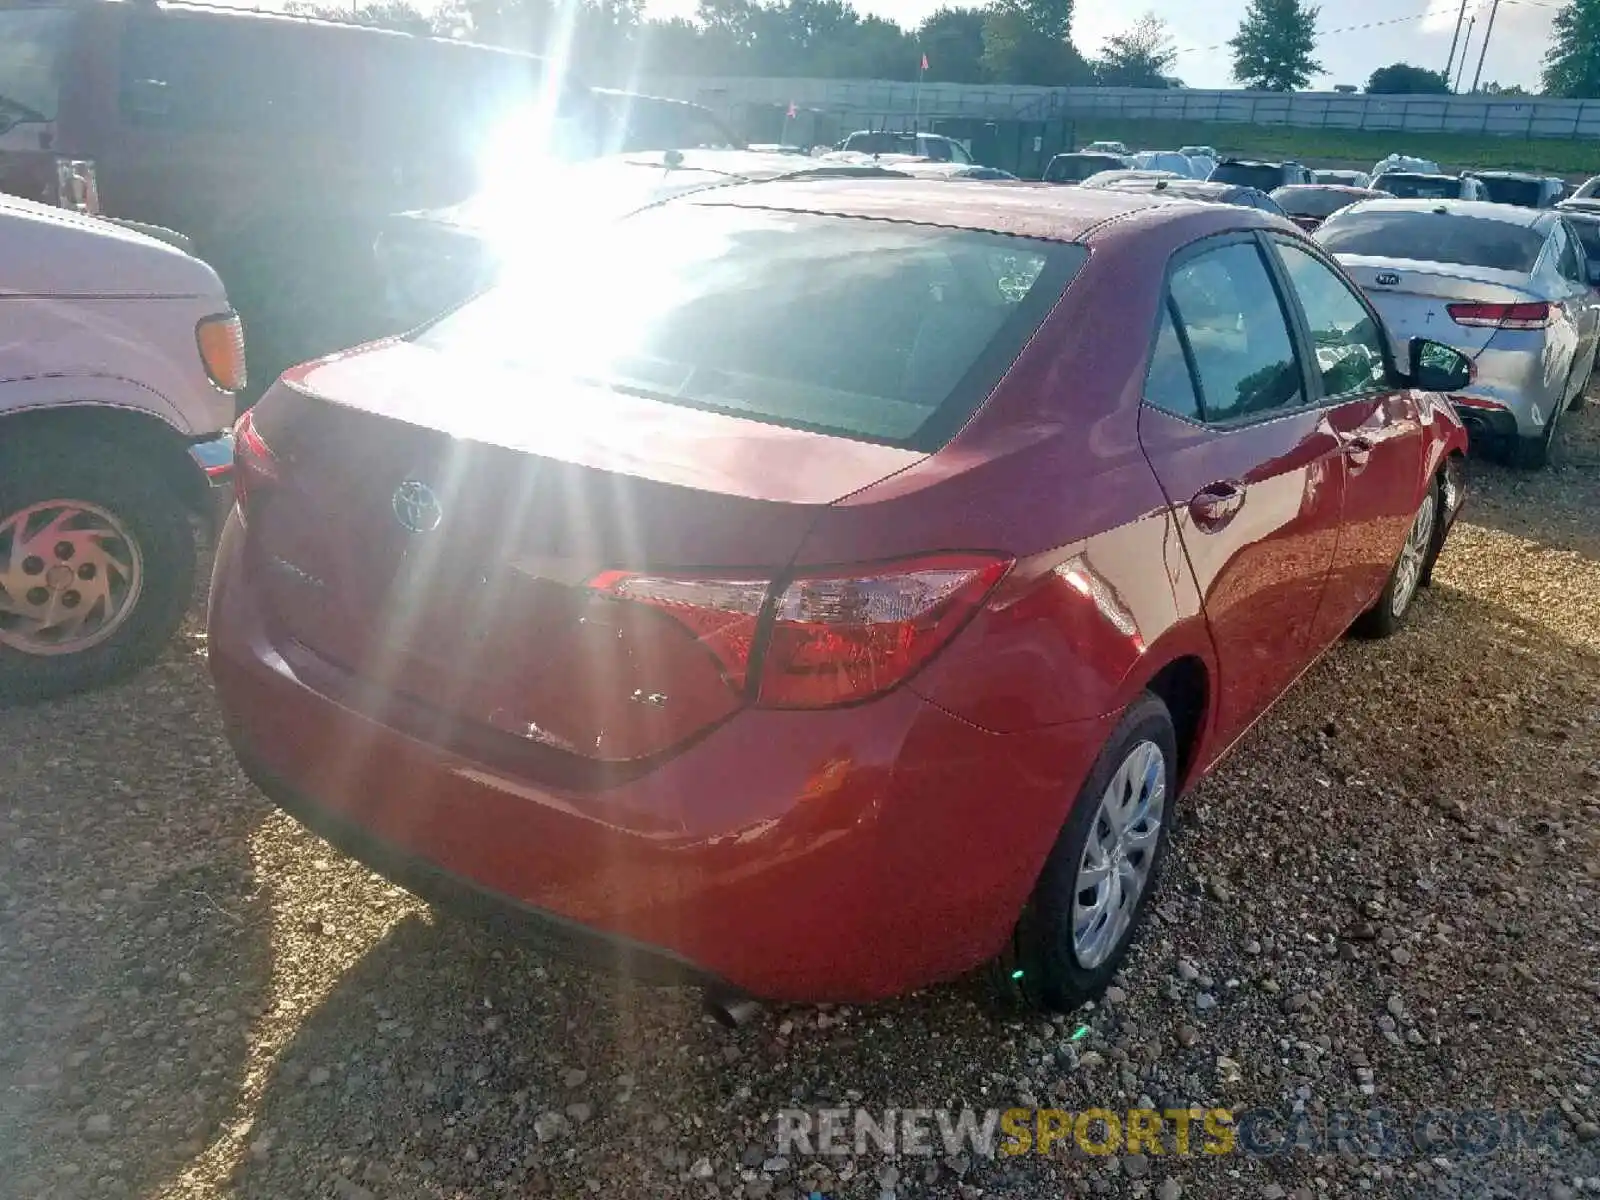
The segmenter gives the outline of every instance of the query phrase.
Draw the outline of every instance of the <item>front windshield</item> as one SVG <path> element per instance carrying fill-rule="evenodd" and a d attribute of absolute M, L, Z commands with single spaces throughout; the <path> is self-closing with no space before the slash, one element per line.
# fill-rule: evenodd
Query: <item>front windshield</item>
<path fill-rule="evenodd" d="M 1461 183 L 1454 178 L 1416 174 L 1389 173 L 1374 181 L 1373 188 L 1399 198 L 1414 199 L 1455 199 L 1461 197 Z"/>
<path fill-rule="evenodd" d="M 1058 155 L 1048 164 L 1044 177 L 1047 182 L 1080 182 L 1104 171 L 1114 169 L 1121 169 L 1126 165 L 1120 158 L 1108 155 L 1088 154 Z"/>
<path fill-rule="evenodd" d="M 1256 189 L 1268 194 L 1283 182 L 1283 171 L 1277 167 L 1263 164 L 1223 163 L 1214 168 L 1209 177 L 1210 182 L 1223 182 Z"/>
<path fill-rule="evenodd" d="M 669 205 L 578 237 L 550 238 L 539 262 L 530 258 L 498 287 L 417 335 L 419 346 L 503 364 L 562 383 L 581 382 L 693 407 L 715 409 L 783 425 L 920 448 L 933 448 L 954 432 L 1000 378 L 1084 258 L 1083 248 L 986 233 L 720 205 Z"/>

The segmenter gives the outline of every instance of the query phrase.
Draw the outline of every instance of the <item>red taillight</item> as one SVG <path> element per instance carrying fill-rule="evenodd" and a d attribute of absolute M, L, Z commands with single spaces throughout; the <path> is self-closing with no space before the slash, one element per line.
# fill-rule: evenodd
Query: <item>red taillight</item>
<path fill-rule="evenodd" d="M 875 568 L 807 575 L 792 581 L 775 600 L 772 628 L 762 662 L 759 703 L 767 707 L 820 708 L 864 700 L 892 688 L 910 676 L 958 632 L 1009 569 L 1012 560 L 950 553 Z"/>
<path fill-rule="evenodd" d="M 1447 305 L 1447 312 L 1456 323 L 1464 326 L 1524 330 L 1546 328 L 1552 323 L 1555 308 L 1549 302 L 1537 302 L 1511 303 L 1466 302 Z"/>
<path fill-rule="evenodd" d="M 823 708 L 865 700 L 899 685 L 957 634 L 1009 569 L 1012 560 L 986 555 L 942 554 L 871 567 L 803 574 L 778 589 L 767 580 L 678 578 L 609 570 L 591 580 L 588 587 L 605 596 L 650 606 L 666 615 L 713 656 L 730 686 L 743 692 L 759 655 L 760 671 L 752 696 L 762 707 Z"/>
<path fill-rule="evenodd" d="M 770 590 L 767 580 L 715 580 L 666 577 L 607 570 L 588 582 L 591 589 L 611 598 L 647 605 L 669 616 L 714 657 L 728 683 L 737 690 L 743 690 L 757 632 L 757 622 Z"/>
<path fill-rule="evenodd" d="M 276 481 L 278 477 L 278 465 L 274 453 L 256 428 L 252 410 L 247 410 L 239 419 L 234 428 L 234 461 L 233 482 L 235 499 L 241 514 L 245 515 L 249 496 L 262 486 Z"/>

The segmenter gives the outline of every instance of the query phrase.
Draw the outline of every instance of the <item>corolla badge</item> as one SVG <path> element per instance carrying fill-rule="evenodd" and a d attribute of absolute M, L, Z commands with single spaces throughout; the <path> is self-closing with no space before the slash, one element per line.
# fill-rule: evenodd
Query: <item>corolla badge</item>
<path fill-rule="evenodd" d="M 405 480 L 397 487 L 392 497 L 392 506 L 398 523 L 411 533 L 418 534 L 430 532 L 438 528 L 442 521 L 443 511 L 437 496 L 429 486 L 417 480 Z"/>
<path fill-rule="evenodd" d="M 1378 285 L 1385 286 L 1395 286 L 1399 284 L 1400 278 L 1398 274 L 1393 272 L 1380 272 L 1375 276 L 1375 281 Z"/>

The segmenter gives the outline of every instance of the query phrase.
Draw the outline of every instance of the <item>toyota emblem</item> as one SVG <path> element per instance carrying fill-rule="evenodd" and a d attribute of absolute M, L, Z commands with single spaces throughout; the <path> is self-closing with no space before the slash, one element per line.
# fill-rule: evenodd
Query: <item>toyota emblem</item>
<path fill-rule="evenodd" d="M 393 494 L 392 505 L 396 518 L 401 526 L 414 535 L 430 532 L 438 528 L 442 520 L 442 508 L 437 497 L 431 488 L 418 480 L 406 480 L 399 485 Z"/>

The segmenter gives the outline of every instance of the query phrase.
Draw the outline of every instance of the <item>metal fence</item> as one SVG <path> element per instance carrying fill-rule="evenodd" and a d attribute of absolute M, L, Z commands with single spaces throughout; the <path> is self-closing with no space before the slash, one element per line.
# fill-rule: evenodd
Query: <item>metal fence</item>
<path fill-rule="evenodd" d="M 657 77 L 648 84 L 649 90 L 666 96 L 695 101 L 734 119 L 753 109 L 796 107 L 848 115 L 991 120 L 1157 120 L 1358 130 L 1450 133 L 1543 139 L 1600 140 L 1600 100 L 1560 100 L 1534 97 L 1402 96 L 1303 92 L 1299 93 L 1024 86 L 823 79 Z M 1594 169 L 1600 170 L 1599 150 Z"/>

